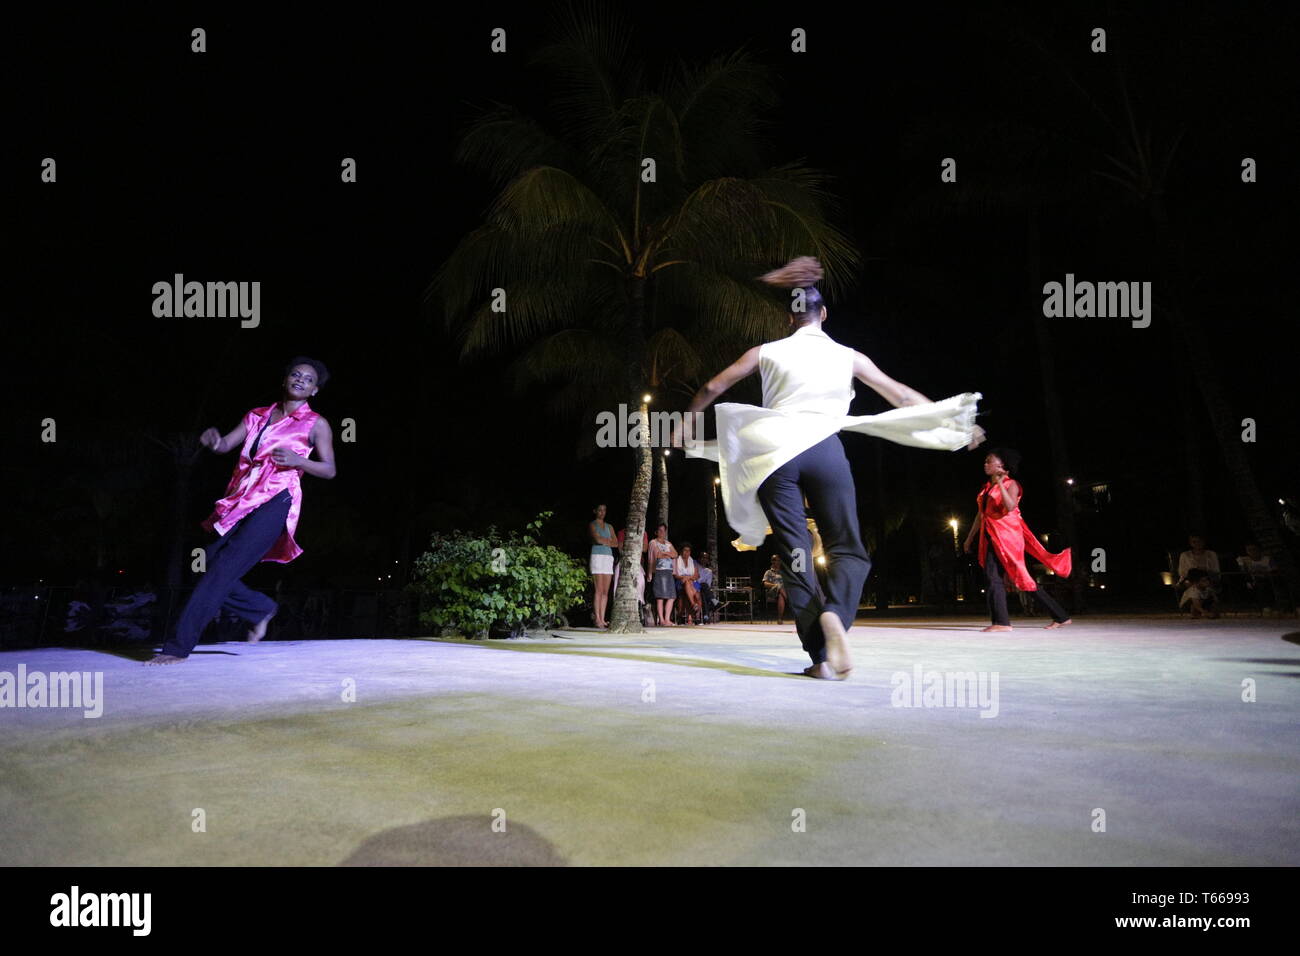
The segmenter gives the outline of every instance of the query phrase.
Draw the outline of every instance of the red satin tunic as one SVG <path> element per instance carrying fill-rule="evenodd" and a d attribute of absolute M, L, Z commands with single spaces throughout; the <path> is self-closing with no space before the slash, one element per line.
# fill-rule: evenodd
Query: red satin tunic
<path fill-rule="evenodd" d="M 319 416 L 304 401 L 296 411 L 268 426 L 262 435 L 255 454 L 251 453 L 253 445 L 279 404 L 250 410 L 243 418 L 246 438 L 224 498 L 216 502 L 214 512 L 201 526 L 224 536 L 241 518 L 287 489 L 292 499 L 284 532 L 261 560 L 287 564 L 303 552 L 293 538 L 301 511 L 300 468 L 291 466 L 279 467 L 270 457 L 275 447 L 285 447 L 304 457 L 309 457 L 312 449 L 310 434 Z"/>
<path fill-rule="evenodd" d="M 1019 509 L 1019 502 L 1022 498 L 1021 486 L 1011 478 L 1005 478 L 1004 485 L 1013 485 L 1018 499 L 1016 509 L 1009 511 L 1004 507 L 1002 488 L 988 481 L 977 497 L 978 510 L 982 518 L 978 558 L 981 566 L 985 566 L 988 542 L 992 542 L 1002 566 L 1017 588 L 1023 591 L 1037 591 L 1037 584 L 1026 567 L 1025 558 L 1026 551 L 1059 576 L 1069 577 L 1072 567 L 1072 556 L 1069 548 L 1058 554 L 1048 552 L 1024 522 Z"/>

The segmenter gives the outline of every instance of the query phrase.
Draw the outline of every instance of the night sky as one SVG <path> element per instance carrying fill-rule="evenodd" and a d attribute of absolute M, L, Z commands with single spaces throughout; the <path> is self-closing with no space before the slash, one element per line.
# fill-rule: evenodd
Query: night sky
<path fill-rule="evenodd" d="M 335 428 L 338 478 L 303 480 L 302 557 L 287 567 L 263 565 L 252 580 L 361 586 L 415 556 L 433 529 L 519 526 L 544 509 L 556 512 L 548 539 L 579 556 L 592 504 L 603 501 L 622 524 L 634 466 L 629 450 L 575 454 L 591 423 L 547 417 L 542 396 L 512 393 L 506 379 L 511 355 L 464 365 L 439 313 L 421 302 L 433 274 L 494 198 L 488 182 L 451 161 L 460 130 L 490 102 L 513 103 L 548 124 L 545 77 L 527 62 L 548 31 L 550 7 L 481 4 L 404 17 L 367 11 L 342 17 L 305 12 L 288 22 L 218 12 L 96 15 L 14 23 L 7 32 L 6 287 L 0 390 L 5 517 L 0 582 L 72 581 L 94 569 L 98 493 L 111 565 L 136 580 L 160 580 L 169 540 L 171 464 L 147 436 L 232 428 L 249 408 L 274 402 L 283 365 L 295 353 L 323 359 L 334 377 L 312 404 Z M 1118 576 L 1138 595 L 1188 533 L 1187 455 L 1200 457 L 1211 546 L 1233 552 L 1249 534 L 1161 297 L 1174 294 L 1211 338 L 1235 417 L 1256 419 L 1259 439 L 1248 455 L 1269 500 L 1300 495 L 1295 374 L 1296 26 L 1274 7 L 1190 3 L 981 6 L 908 8 L 658 4 L 625 13 L 652 76 L 676 57 L 698 60 L 744 47 L 776 73 L 781 98 L 764 145 L 773 164 L 800 159 L 835 176 L 840 223 L 864 259 L 848 293 L 831 299 L 827 332 L 934 399 L 977 389 L 991 441 L 1023 451 L 1024 514 L 1036 531 L 1053 531 L 1052 475 L 1034 318 L 1047 280 L 1154 281 L 1157 301 L 1150 329 L 1119 319 L 1056 319 L 1047 324 L 1072 471 L 1082 485 L 1108 482 L 1113 501 L 1105 515 L 1081 511 L 1078 547 L 1113 547 Z M 884 501 L 914 521 L 884 544 L 881 565 L 907 576 L 916 542 L 944 534 L 950 515 L 969 523 L 982 480 L 981 453 L 927 453 L 847 436 L 865 528 Z M 1187 265 L 1185 281 L 1171 278 L 1140 227 L 1142 212 L 1105 176 L 1128 128 L 1122 89 L 1157 154 L 1178 138 L 1160 202 Z M 243 330 L 236 319 L 154 318 L 152 284 L 178 273 L 189 279 L 262 282 L 262 326 Z M 672 539 L 703 541 L 709 465 L 676 457 L 671 467 Z M 194 542 L 236 459 L 204 453 L 189 492 Z M 1040 285 L 1032 282 L 1025 208 L 1040 203 Z M 854 413 L 884 410 L 884 400 L 859 385 Z M 723 572 L 742 573 L 757 559 L 723 552 Z M 958 185 L 939 184 L 939 161 L 958 158 Z M 489 30 L 506 27 L 510 53 L 489 53 Z M 810 53 L 789 52 L 791 27 L 808 29 Z M 343 156 L 358 159 L 359 183 L 338 181 Z M 1092 27 L 1108 29 L 1108 53 L 1089 52 Z M 191 54 L 189 31 L 207 29 L 208 53 Z M 1258 160 L 1259 182 L 1240 182 L 1244 156 Z M 58 183 L 39 181 L 45 156 L 58 160 Z M 357 442 L 338 442 L 341 419 L 356 419 Z M 44 418 L 57 421 L 58 442 L 40 441 Z M 958 213 L 940 190 L 970 198 Z M 660 407 L 685 407 L 690 394 L 677 394 Z M 715 355 L 714 372 L 740 352 Z"/>

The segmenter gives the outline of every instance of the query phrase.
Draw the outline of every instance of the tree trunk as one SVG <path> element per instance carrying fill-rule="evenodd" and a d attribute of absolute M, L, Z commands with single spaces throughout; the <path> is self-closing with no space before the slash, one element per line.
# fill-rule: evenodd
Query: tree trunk
<path fill-rule="evenodd" d="M 1077 539 L 1074 515 L 1073 487 L 1065 482 L 1070 475 L 1068 451 L 1055 376 L 1055 364 L 1045 318 L 1036 298 L 1033 319 L 1044 397 L 1044 405 L 1052 462 L 1052 481 L 1056 510 L 1056 525 L 1065 545 L 1074 549 L 1075 558 L 1068 583 L 1071 597 L 1070 611 L 1077 613 L 1084 610 L 1082 585 L 1086 563 L 1079 559 L 1083 552 Z M 1030 210 L 1028 218 L 1028 250 L 1030 287 L 1036 291 L 1042 287 L 1038 211 Z M 1048 549 L 1054 551 L 1062 550 L 1061 543 L 1053 541 Z"/>
<path fill-rule="evenodd" d="M 1242 443 L 1240 421 L 1233 412 L 1223 391 L 1218 362 L 1198 321 L 1175 308 L 1170 308 L 1171 318 L 1180 331 L 1186 347 L 1190 375 L 1198 384 L 1212 428 L 1222 452 L 1235 495 L 1252 535 L 1265 554 L 1273 558 L 1280 573 L 1287 582 L 1293 603 L 1300 598 L 1300 571 L 1285 544 L 1271 510 L 1259 488 Z"/>
<path fill-rule="evenodd" d="M 650 447 L 648 429 L 648 404 L 642 401 L 639 393 L 636 397 L 646 430 L 641 436 L 643 440 L 636 450 L 638 464 L 628 506 L 625 539 L 619 557 L 620 567 L 619 584 L 613 596 L 610 629 L 611 633 L 642 633 L 644 629 L 640 614 L 636 582 L 636 564 L 642 560 L 640 545 L 645 531 L 646 517 L 650 497 L 654 450 Z"/>
<path fill-rule="evenodd" d="M 642 427 L 636 449 L 637 467 L 628 505 L 624 545 L 619 554 L 620 572 L 618 585 L 612 598 L 612 611 L 609 618 L 610 633 L 640 633 L 644 631 L 635 584 L 636 578 L 636 563 L 642 560 L 640 548 L 645 530 L 653 467 L 648 403 L 645 399 L 643 372 L 638 363 L 644 355 L 645 279 L 634 279 L 627 288 L 627 362 L 628 388 L 637 390 L 629 406 L 639 408 Z"/>
<path fill-rule="evenodd" d="M 165 586 L 170 589 L 179 588 L 182 584 L 185 565 L 185 543 L 187 535 L 188 505 L 189 490 L 194 461 L 182 451 L 178 453 L 175 463 L 172 509 L 172 540 L 165 572 Z"/>
<path fill-rule="evenodd" d="M 667 466 L 667 455 L 656 448 L 655 452 L 659 481 L 657 504 L 657 512 L 656 531 L 659 524 L 668 525 L 669 509 L 669 488 Z"/>
<path fill-rule="evenodd" d="M 889 589 L 881 560 L 884 549 L 887 525 L 884 479 L 883 456 L 883 442 L 878 440 L 873 442 L 875 467 L 877 507 L 875 548 L 871 558 L 873 563 L 871 569 L 876 579 L 875 606 L 878 611 L 887 612 L 889 607 Z"/>
<path fill-rule="evenodd" d="M 717 501 L 719 485 L 716 479 L 711 474 L 708 482 L 709 506 L 706 513 L 707 517 L 707 546 L 710 559 L 709 566 L 713 572 L 715 585 L 718 579 L 718 569 L 719 563 L 717 530 L 718 532 L 717 511 Z"/>
<path fill-rule="evenodd" d="M 1185 498 L 1185 531 L 1189 533 L 1205 534 L 1207 530 L 1204 502 L 1204 484 L 1199 435 L 1202 422 L 1196 412 L 1198 396 L 1184 377 L 1180 388 L 1181 412 L 1180 418 L 1183 430 L 1186 475 Z"/>
<path fill-rule="evenodd" d="M 905 459 L 908 493 L 909 523 L 913 530 L 913 540 L 918 553 L 920 573 L 918 600 L 921 605 L 929 604 L 929 598 L 935 597 L 934 574 L 930 553 L 930 545 L 935 533 L 929 522 L 923 518 L 928 512 L 922 508 L 918 493 L 918 485 L 913 469 L 911 457 Z"/>

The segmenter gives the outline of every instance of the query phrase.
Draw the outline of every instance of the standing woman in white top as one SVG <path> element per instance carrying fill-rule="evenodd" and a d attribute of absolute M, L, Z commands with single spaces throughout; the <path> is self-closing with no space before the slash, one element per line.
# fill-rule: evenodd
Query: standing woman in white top
<path fill-rule="evenodd" d="M 758 370 L 762 376 L 763 408 L 731 404 L 719 405 L 717 451 L 694 452 L 694 457 L 718 457 L 728 520 L 746 546 L 760 545 L 768 530 L 777 538 L 783 581 L 802 645 L 813 661 L 804 673 L 817 679 L 843 680 L 853 668 L 845 632 L 852 626 L 871 563 L 860 537 L 854 481 L 838 432 L 845 427 L 913 446 L 952 450 L 978 445 L 983 433 L 974 423 L 979 393 L 968 393 L 937 403 L 884 374 L 868 357 L 831 340 L 821 328 L 828 314 L 815 283 L 822 278 L 822 267 L 813 257 L 801 257 L 759 278 L 772 286 L 803 291 L 792 299 L 788 315 L 792 335 L 751 349 L 700 389 L 684 415 L 688 442 L 695 417 L 737 382 Z M 896 410 L 873 416 L 848 416 L 855 378 L 879 392 Z M 821 534 L 827 565 L 826 600 L 819 598 L 812 543 L 804 503 L 806 497 Z"/>

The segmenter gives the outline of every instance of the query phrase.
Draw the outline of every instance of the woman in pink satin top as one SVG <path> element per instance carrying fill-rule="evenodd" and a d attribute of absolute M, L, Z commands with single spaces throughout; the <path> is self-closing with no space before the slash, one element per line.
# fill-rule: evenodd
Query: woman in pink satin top
<path fill-rule="evenodd" d="M 301 510 L 301 474 L 330 479 L 336 475 L 330 424 L 307 404 L 328 378 L 328 372 L 319 361 L 298 356 L 287 366 L 279 402 L 250 410 L 235 428 L 224 436 L 211 427 L 200 436 L 200 443 L 218 454 L 239 447 L 240 454 L 226 492 L 202 526 L 222 536 L 206 549 L 206 567 L 179 620 L 175 632 L 149 664 L 169 664 L 185 660 L 198 642 L 204 627 L 225 608 L 249 622 L 249 641 L 260 640 L 276 610 L 275 602 L 243 584 L 240 578 L 260 561 L 288 563 L 302 553 L 294 537 Z"/>

